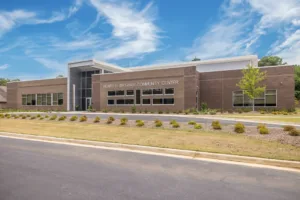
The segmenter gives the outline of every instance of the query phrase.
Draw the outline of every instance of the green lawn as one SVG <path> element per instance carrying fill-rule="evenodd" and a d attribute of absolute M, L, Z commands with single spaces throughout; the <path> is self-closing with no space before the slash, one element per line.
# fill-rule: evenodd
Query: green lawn
<path fill-rule="evenodd" d="M 211 132 L 199 130 L 188 131 L 188 130 L 165 129 L 128 127 L 123 127 L 114 125 L 92 124 L 91 123 L 46 121 L 34 120 L 8 119 L 0 119 L 0 131 L 46 136 L 87 140 L 118 143 L 170 148 L 178 149 L 191 150 L 229 154 L 278 159 L 300 161 L 300 148 L 293 146 L 276 142 L 272 142 L 248 137 L 242 134 L 232 134 L 221 132 Z"/>

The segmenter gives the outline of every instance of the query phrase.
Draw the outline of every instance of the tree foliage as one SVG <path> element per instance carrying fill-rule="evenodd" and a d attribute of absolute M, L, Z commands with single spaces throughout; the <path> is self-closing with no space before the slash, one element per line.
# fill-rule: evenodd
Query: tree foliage
<path fill-rule="evenodd" d="M 61 75 L 59 75 L 55 78 L 63 78 L 65 76 Z"/>
<path fill-rule="evenodd" d="M 281 65 L 288 64 L 285 62 L 283 62 L 282 58 L 281 58 L 277 56 L 265 56 L 263 57 L 259 60 L 258 65 L 259 67 L 266 66 L 270 66 Z"/>
<path fill-rule="evenodd" d="M 266 77 L 266 72 L 261 72 L 260 68 L 255 67 L 251 65 L 247 65 L 247 68 L 246 68 L 242 70 L 243 76 L 242 78 L 237 85 L 242 90 L 243 90 L 246 95 L 251 99 L 252 99 L 253 110 L 254 112 L 254 99 L 260 96 L 265 90 L 265 86 L 263 84 L 262 86 L 262 81 L 264 81 Z"/>
<path fill-rule="evenodd" d="M 8 82 L 19 81 L 21 80 L 19 79 L 12 79 L 0 78 L 0 86 L 6 86 Z"/>
<path fill-rule="evenodd" d="M 199 61 L 202 60 L 196 57 L 191 61 Z"/>

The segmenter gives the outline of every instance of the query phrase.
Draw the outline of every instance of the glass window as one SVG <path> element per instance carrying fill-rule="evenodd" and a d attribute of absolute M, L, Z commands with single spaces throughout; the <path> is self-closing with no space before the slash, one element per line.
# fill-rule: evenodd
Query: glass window
<path fill-rule="evenodd" d="M 42 105 L 42 94 L 37 94 L 37 105 Z"/>
<path fill-rule="evenodd" d="M 141 95 L 141 91 L 140 90 L 136 90 L 136 103 L 137 105 L 141 103 L 141 97 L 140 99 Z"/>
<path fill-rule="evenodd" d="M 47 105 L 51 105 L 51 93 L 47 93 Z"/>
<path fill-rule="evenodd" d="M 153 104 L 163 104 L 163 99 L 153 99 Z"/>
<path fill-rule="evenodd" d="M 47 102 L 47 98 L 46 94 L 42 94 L 42 105 L 46 105 L 47 104 L 46 100 Z"/>
<path fill-rule="evenodd" d="M 92 90 L 90 89 L 86 89 L 86 97 L 92 97 Z"/>
<path fill-rule="evenodd" d="M 174 94 L 174 88 L 165 88 L 165 94 L 169 95 Z"/>
<path fill-rule="evenodd" d="M 243 97 L 244 99 L 243 91 L 237 91 L 233 92 L 233 105 L 236 106 L 243 106 Z"/>
<path fill-rule="evenodd" d="M 32 96 L 33 95 L 29 94 L 27 96 L 27 105 L 32 105 Z"/>
<path fill-rule="evenodd" d="M 92 71 L 87 71 L 87 77 L 90 78 L 94 72 Z"/>
<path fill-rule="evenodd" d="M 27 95 L 22 95 L 22 105 L 27 105 Z"/>
<path fill-rule="evenodd" d="M 86 97 L 86 92 L 87 94 L 86 89 L 81 89 L 81 96 L 82 98 Z"/>
<path fill-rule="evenodd" d="M 127 90 L 126 93 L 127 96 L 133 96 L 134 94 L 134 90 Z"/>
<path fill-rule="evenodd" d="M 252 102 L 253 100 L 248 97 L 248 95 L 244 94 L 244 106 L 252 106 Z"/>
<path fill-rule="evenodd" d="M 52 105 L 58 105 L 58 94 L 57 93 L 53 93 L 53 100 Z"/>
<path fill-rule="evenodd" d="M 117 99 L 116 102 L 116 104 L 123 105 L 125 103 L 124 99 Z"/>
<path fill-rule="evenodd" d="M 145 95 L 152 95 L 152 89 L 147 89 L 143 90 L 142 94 Z"/>
<path fill-rule="evenodd" d="M 276 90 L 266 90 L 266 95 L 276 95 Z"/>
<path fill-rule="evenodd" d="M 165 98 L 164 100 L 164 104 L 174 104 L 174 98 Z"/>
<path fill-rule="evenodd" d="M 276 99 L 277 97 L 276 98 L 277 93 L 276 95 L 276 90 L 266 90 L 266 95 L 265 93 L 266 101 L 266 106 L 276 106 Z"/>
<path fill-rule="evenodd" d="M 143 99 L 142 102 L 142 104 L 151 104 L 151 100 L 149 99 Z"/>
<path fill-rule="evenodd" d="M 85 72 L 81 72 L 81 75 L 83 78 L 86 77 L 86 72 L 84 71 Z"/>
<path fill-rule="evenodd" d="M 125 104 L 134 104 L 134 99 L 125 99 Z"/>
<path fill-rule="evenodd" d="M 86 88 L 86 78 L 82 78 L 81 81 L 81 88 Z"/>
<path fill-rule="evenodd" d="M 119 90 L 117 91 L 116 92 L 116 96 L 124 96 L 125 92 L 124 94 L 124 90 Z"/>
<path fill-rule="evenodd" d="M 114 100 L 113 99 L 109 99 L 108 101 L 108 105 L 114 105 Z"/>
<path fill-rule="evenodd" d="M 63 105 L 63 93 L 58 93 L 58 105 Z"/>
<path fill-rule="evenodd" d="M 153 89 L 153 94 L 163 94 L 163 89 Z"/>
<path fill-rule="evenodd" d="M 108 96 L 115 96 L 115 91 L 108 91 Z"/>
<path fill-rule="evenodd" d="M 87 78 L 87 88 L 92 88 L 92 79 L 91 78 Z"/>
<path fill-rule="evenodd" d="M 264 106 L 265 104 L 264 100 L 265 101 L 264 99 L 254 99 L 254 103 L 256 103 L 253 105 L 258 106 Z"/>

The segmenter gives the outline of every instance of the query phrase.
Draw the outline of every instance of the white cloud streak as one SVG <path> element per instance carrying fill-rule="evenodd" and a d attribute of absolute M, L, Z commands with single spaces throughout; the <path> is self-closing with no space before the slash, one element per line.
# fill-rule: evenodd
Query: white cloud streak
<path fill-rule="evenodd" d="M 10 66 L 7 64 L 3 64 L 5 65 L 0 65 L 0 70 L 5 70 Z"/>
<path fill-rule="evenodd" d="M 118 3 L 111 1 L 95 0 L 91 0 L 91 4 L 95 7 L 99 14 L 105 18 L 107 23 L 109 23 L 113 28 L 112 32 L 111 45 L 105 49 L 97 52 L 94 57 L 105 60 L 116 60 L 126 58 L 131 58 L 148 53 L 156 51 L 159 43 L 158 28 L 154 23 L 154 16 L 152 8 L 152 3 L 148 4 L 144 9 L 140 11 L 135 8 L 134 5 L 126 2 Z"/>

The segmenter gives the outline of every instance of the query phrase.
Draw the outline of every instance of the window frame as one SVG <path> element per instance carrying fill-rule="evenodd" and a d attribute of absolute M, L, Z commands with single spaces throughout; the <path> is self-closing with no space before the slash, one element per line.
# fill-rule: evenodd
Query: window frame
<path fill-rule="evenodd" d="M 141 89 L 142 90 L 141 95 L 142 96 L 153 96 L 153 89 L 151 88 L 147 89 Z M 151 94 L 144 94 L 144 91 L 146 90 L 150 90 L 151 92 Z"/>
<path fill-rule="evenodd" d="M 142 98 L 141 101 L 141 105 L 153 105 L 151 99 L 152 98 Z M 150 103 L 148 104 L 144 104 L 143 100 L 144 101 L 145 100 L 150 100 Z"/>
<path fill-rule="evenodd" d="M 263 97 L 259 97 L 254 99 L 254 106 L 260 108 L 276 108 L 278 105 L 278 93 L 277 89 L 266 89 L 263 93 Z M 235 108 L 241 108 L 245 107 L 248 108 L 253 106 L 252 104 L 248 106 L 245 106 L 245 100 L 244 95 L 245 95 L 244 91 L 240 90 L 235 90 L 237 91 L 232 91 L 232 107 Z M 234 93 L 237 92 L 238 92 L 241 91 L 243 92 L 242 96 L 243 94 L 243 101 L 242 106 L 235 106 L 234 103 Z M 275 96 L 276 100 L 276 105 L 274 106 L 266 106 L 266 96 Z M 255 104 L 255 100 L 264 100 L 264 105 L 262 106 L 256 106 Z M 267 94 L 267 91 L 275 91 L 275 94 Z"/>
<path fill-rule="evenodd" d="M 175 95 L 175 88 L 173 88 L 167 87 L 169 88 L 164 88 L 164 95 Z M 166 89 L 173 89 L 173 94 L 166 94 Z"/>

